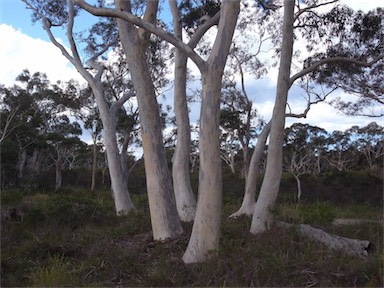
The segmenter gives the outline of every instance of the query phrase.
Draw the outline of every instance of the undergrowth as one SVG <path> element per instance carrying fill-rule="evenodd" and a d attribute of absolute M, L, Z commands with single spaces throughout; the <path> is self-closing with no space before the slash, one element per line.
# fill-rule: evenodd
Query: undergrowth
<path fill-rule="evenodd" d="M 306 223 L 322 227 L 331 233 L 347 237 L 371 240 L 375 245 L 375 252 L 365 259 L 348 256 L 340 252 L 331 251 L 322 245 L 311 241 L 301 235 L 294 227 L 286 230 L 276 227 L 256 237 L 249 233 L 251 217 L 241 217 L 234 221 L 227 217 L 239 208 L 240 200 L 224 196 L 221 239 L 219 252 L 204 264 L 184 265 L 181 258 L 186 248 L 192 228 L 192 223 L 183 223 L 184 233 L 180 238 L 163 242 L 152 241 L 151 227 L 146 195 L 131 195 L 138 210 L 122 217 L 116 217 L 110 193 L 103 191 L 95 192 L 71 189 L 53 193 L 28 193 L 8 191 L 2 193 L 2 216 L 10 208 L 17 208 L 23 213 L 19 219 L 2 219 L 1 234 L 1 287 L 39 286 L 44 287 L 70 286 L 74 287 L 159 286 L 192 286 L 196 287 L 217 286 L 315 286 L 320 287 L 341 286 L 348 287 L 357 286 L 374 287 L 383 286 L 383 226 L 373 223 L 335 227 L 330 224 L 334 218 L 363 215 L 367 217 L 376 218 L 374 213 L 368 213 L 370 207 L 349 206 L 346 210 L 328 203 L 300 204 L 281 204 L 272 211 L 278 219 L 292 223 Z"/>

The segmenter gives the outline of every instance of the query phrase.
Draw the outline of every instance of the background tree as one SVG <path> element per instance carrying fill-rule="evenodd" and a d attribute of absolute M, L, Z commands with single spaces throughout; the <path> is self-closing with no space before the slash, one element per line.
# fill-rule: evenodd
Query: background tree
<path fill-rule="evenodd" d="M 255 234 L 264 231 L 269 228 L 272 221 L 272 216 L 267 208 L 273 205 L 276 200 L 278 189 L 278 184 L 281 178 L 281 152 L 283 140 L 284 119 L 285 109 L 287 101 L 288 90 L 295 81 L 314 71 L 320 67 L 326 66 L 333 63 L 338 63 L 338 65 L 346 65 L 350 64 L 357 67 L 371 67 L 382 60 L 383 55 L 383 51 L 378 47 L 371 49 L 367 47 L 348 55 L 333 53 L 319 53 L 316 49 L 321 46 L 314 45 L 314 40 L 321 39 L 322 43 L 328 52 L 333 51 L 341 51 L 337 49 L 349 34 L 347 27 L 343 25 L 340 17 L 357 15 L 345 13 L 344 9 L 337 6 L 327 14 L 321 16 L 319 12 L 315 11 L 316 18 L 311 12 L 316 8 L 336 1 L 322 2 L 313 2 L 297 3 L 297 12 L 294 11 L 295 1 L 284 1 L 284 18 L 287 21 L 283 23 L 282 34 L 283 38 L 281 49 L 278 50 L 280 54 L 280 67 L 277 87 L 276 100 L 272 121 L 271 133 L 269 146 L 266 172 L 258 200 L 256 204 L 251 227 L 251 232 Z M 325 56 L 312 61 L 310 56 L 304 63 L 304 68 L 295 74 L 290 76 L 293 52 L 293 44 L 294 32 L 302 31 L 302 36 L 310 43 L 306 47 L 308 52 Z M 364 38 L 362 34 L 354 35 L 355 37 L 360 36 Z M 319 24 L 313 26 L 314 22 Z M 332 17 L 336 14 L 339 17 Z M 360 72 L 357 69 L 355 73 Z"/>
<path fill-rule="evenodd" d="M 283 167 L 294 176 L 297 182 L 297 199 L 300 203 L 302 193 L 301 186 L 300 176 L 304 174 L 312 174 L 320 165 L 320 158 L 325 148 L 324 144 L 327 137 L 327 132 L 323 129 L 306 124 L 296 123 L 285 129 L 285 139 L 283 155 Z"/>
<path fill-rule="evenodd" d="M 87 50 L 90 57 L 85 62 L 80 56 L 73 32 L 75 18 L 78 12 L 78 9 L 71 0 L 58 2 L 48 2 L 22 0 L 33 12 L 32 17 L 33 21 L 40 20 L 51 41 L 74 66 L 89 84 L 95 97 L 103 124 L 105 141 L 112 189 L 117 214 L 123 214 L 135 208 L 131 200 L 122 173 L 116 138 L 116 127 L 115 120 L 116 112 L 121 106 L 127 100 L 132 96 L 132 92 L 128 91 L 110 106 L 105 98 L 105 93 L 102 81 L 105 66 L 96 60 L 102 55 L 112 46 L 116 44 L 117 38 L 115 31 L 107 29 L 98 29 L 101 27 L 107 28 L 112 26 L 107 26 L 102 22 L 93 27 L 90 31 L 90 36 L 88 42 Z M 65 47 L 56 40 L 51 30 L 51 26 L 63 26 L 67 28 L 67 35 L 70 46 L 70 52 L 67 51 Z M 103 31 L 100 37 L 96 37 L 97 32 Z M 89 70 L 86 64 L 85 63 L 89 65 Z"/>

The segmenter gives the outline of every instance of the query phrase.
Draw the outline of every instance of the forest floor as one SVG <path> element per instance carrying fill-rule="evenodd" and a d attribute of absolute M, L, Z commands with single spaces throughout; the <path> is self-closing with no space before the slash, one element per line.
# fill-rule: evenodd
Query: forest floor
<path fill-rule="evenodd" d="M 1 226 L 1 287 L 37 286 L 41 287 L 64 286 L 74 287 L 83 286 L 90 287 L 163 286 L 186 286 L 205 287 L 209 286 L 310 287 L 383 287 L 383 231 L 382 218 L 382 207 L 374 207 L 364 204 L 337 206 L 330 203 L 280 204 L 272 210 L 278 220 L 296 224 L 307 223 L 339 236 L 371 241 L 375 247 L 367 257 L 349 256 L 343 252 L 330 250 L 321 244 L 309 240 L 293 227 L 286 229 L 276 227 L 265 233 L 255 236 L 249 233 L 251 219 L 245 216 L 235 220 L 227 218 L 241 205 L 241 199 L 224 198 L 221 239 L 218 254 L 203 264 L 185 265 L 181 260 L 190 236 L 192 224 L 184 223 L 184 234 L 178 239 L 162 242 L 152 241 L 150 220 L 146 195 L 131 195 L 138 211 L 123 217 L 116 217 L 109 191 L 94 192 L 76 189 L 64 189 L 58 193 L 41 193 L 12 190 L 1 192 L 2 221 Z M 348 222 L 341 225 L 334 225 L 337 218 L 370 220 L 362 222 Z"/>

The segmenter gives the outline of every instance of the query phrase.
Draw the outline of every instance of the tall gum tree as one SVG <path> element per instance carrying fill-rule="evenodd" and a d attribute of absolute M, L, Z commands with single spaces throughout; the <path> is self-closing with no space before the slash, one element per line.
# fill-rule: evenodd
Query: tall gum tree
<path fill-rule="evenodd" d="M 279 70 L 275 104 L 272 117 L 271 130 L 268 151 L 266 172 L 255 207 L 250 231 L 254 234 L 260 233 L 270 228 L 273 218 L 270 209 L 274 204 L 277 198 L 282 170 L 282 151 L 284 135 L 285 114 L 288 92 L 293 83 L 307 75 L 315 75 L 322 68 L 334 65 L 349 67 L 357 74 L 363 74 L 365 68 L 369 68 L 383 61 L 384 53 L 382 47 L 374 39 L 370 45 L 361 46 L 358 41 L 352 41 L 358 37 L 365 37 L 364 33 L 355 33 L 351 39 L 351 34 L 348 29 L 349 23 L 345 24 L 341 20 L 355 17 L 352 12 L 344 7 L 336 8 L 326 15 L 315 19 L 312 16 L 313 9 L 336 2 L 335 0 L 320 2 L 322 1 L 308 2 L 302 8 L 299 0 L 296 5 L 297 10 L 295 14 L 295 0 L 285 0 L 284 5 L 284 17 L 282 29 L 282 39 Z M 325 45 L 330 45 L 325 53 L 316 53 L 314 57 L 307 58 L 302 69 L 290 77 L 293 51 L 294 27 L 307 29 L 303 34 L 313 46 L 316 40 L 325 42 Z M 350 42 L 350 51 L 340 48 L 347 38 Z M 314 25 L 311 21 L 324 20 Z M 296 20 L 298 25 L 293 26 Z M 368 37 L 365 41 L 371 41 Z M 298 18 L 303 15 L 307 17 Z M 319 39 L 313 36 L 318 35 Z"/>
<path fill-rule="evenodd" d="M 149 34 L 144 29 L 138 28 L 129 22 L 121 19 L 117 19 L 119 31 L 119 35 L 126 57 L 135 90 L 136 90 L 139 110 L 142 139 L 147 183 L 147 190 L 150 210 L 153 235 L 155 240 L 163 240 L 169 238 L 175 238 L 183 232 L 176 208 L 176 204 L 170 175 L 167 164 L 164 148 L 162 133 L 159 107 L 157 102 L 154 88 L 148 66 L 146 51 L 148 50 L 149 38 Z M 158 1 L 149 1 L 144 15 L 144 21 L 151 23 L 155 23 L 158 6 Z M 115 0 L 117 10 L 131 12 L 130 1 L 125 1 Z"/>
<path fill-rule="evenodd" d="M 222 183 L 219 136 L 220 96 L 223 71 L 225 66 L 240 9 L 240 1 L 227 0 L 222 2 L 218 30 L 212 50 L 207 60 L 203 60 L 192 48 L 173 35 L 158 27 L 151 22 L 133 15 L 128 10 L 120 9 L 99 8 L 92 6 L 81 0 L 74 0 L 78 5 L 94 15 L 116 17 L 129 22 L 131 26 L 135 25 L 162 38 L 181 50 L 194 61 L 202 75 L 202 100 L 200 114 L 200 140 L 199 144 L 200 162 L 199 188 L 198 201 L 192 233 L 187 249 L 183 256 L 183 262 L 190 263 L 205 261 L 212 254 L 208 252 L 218 250 L 221 220 Z M 152 0 L 146 5 L 154 5 Z M 154 168 L 153 162 L 149 164 Z M 203 23 L 208 25 L 209 21 Z"/>
<path fill-rule="evenodd" d="M 68 40 L 70 44 L 70 51 L 67 51 L 65 47 L 57 41 L 52 32 L 50 27 L 55 26 L 54 19 L 48 19 L 49 16 L 53 17 L 56 15 L 45 15 L 36 8 L 44 4 L 40 3 L 35 7 L 35 2 L 26 0 L 22 0 L 27 6 L 33 10 L 36 15 L 43 23 L 43 27 L 46 31 L 51 41 L 71 63 L 78 71 L 87 82 L 91 88 L 95 97 L 103 125 L 105 143 L 112 189 L 116 212 L 118 215 L 125 214 L 130 211 L 136 209 L 130 197 L 126 184 L 124 180 L 120 163 L 120 157 L 116 137 L 116 111 L 127 100 L 133 95 L 131 93 L 127 93 L 120 99 L 109 106 L 105 98 L 102 77 L 105 68 L 95 60 L 108 50 L 112 43 L 107 43 L 103 48 L 96 52 L 89 58 L 88 63 L 95 72 L 94 74 L 91 74 L 84 64 L 78 52 L 78 48 L 73 35 L 73 28 L 76 14 L 73 1 L 67 0 L 67 14 L 64 18 L 68 19 L 66 24 Z M 61 11 L 55 11 L 59 14 L 57 26 L 65 25 L 65 21 L 60 19 L 66 8 L 63 6 Z M 46 5 L 50 5 L 47 1 Z"/>
<path fill-rule="evenodd" d="M 268 149 L 267 164 L 264 178 L 258 199 L 256 203 L 251 226 L 251 233 L 255 234 L 264 230 L 271 225 L 272 218 L 268 208 L 275 203 L 279 189 L 282 170 L 282 154 L 284 137 L 285 115 L 285 111 L 290 83 L 290 73 L 293 49 L 293 29 L 295 0 L 286 0 L 284 3 L 284 8 L 283 27 L 280 64 L 277 82 L 277 87 L 275 104 L 272 116 L 270 139 Z"/>
<path fill-rule="evenodd" d="M 198 201 L 196 215 L 190 240 L 186 251 L 183 256 L 183 262 L 188 263 L 202 262 L 206 260 L 210 251 L 217 251 L 219 244 L 221 217 L 222 195 L 222 179 L 219 136 L 220 136 L 219 124 L 220 118 L 220 97 L 221 93 L 222 77 L 237 21 L 238 15 L 240 11 L 240 1 L 230 1 L 222 1 L 217 35 L 211 52 L 205 66 L 205 69 L 200 69 L 202 76 L 202 99 L 200 115 L 199 150 L 200 157 Z"/>
<path fill-rule="evenodd" d="M 177 137 L 176 148 L 172 160 L 172 174 L 176 203 L 178 214 L 181 220 L 186 222 L 193 221 L 196 213 L 196 200 L 191 187 L 189 166 L 191 138 L 190 133 L 190 125 L 186 91 L 187 77 L 187 57 L 181 49 L 176 49 L 175 58 L 174 85 L 174 106 L 177 129 Z M 173 17 L 173 24 L 175 36 L 183 42 L 182 30 L 180 13 L 177 4 L 176 0 L 169 0 L 169 3 Z"/>

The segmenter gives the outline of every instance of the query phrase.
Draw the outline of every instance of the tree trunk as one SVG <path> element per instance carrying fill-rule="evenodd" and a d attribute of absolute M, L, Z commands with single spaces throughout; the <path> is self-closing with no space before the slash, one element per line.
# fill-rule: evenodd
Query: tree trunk
<path fill-rule="evenodd" d="M 256 146 L 253 152 L 249 166 L 248 174 L 247 175 L 245 185 L 245 192 L 242 204 L 238 211 L 229 216 L 229 218 L 234 218 L 238 217 L 242 215 L 246 215 L 250 216 L 253 215 L 254 210 L 256 201 L 255 201 L 257 186 L 257 178 L 259 171 L 259 167 L 260 161 L 264 151 L 265 146 L 270 130 L 271 124 L 271 120 L 263 129 L 258 138 Z"/>
<path fill-rule="evenodd" d="M 116 120 L 110 111 L 108 106 L 104 98 L 104 94 L 100 83 L 99 85 L 91 85 L 100 113 L 100 116 L 103 124 L 105 144 L 112 191 L 117 215 L 123 215 L 136 208 L 135 207 L 129 195 L 128 189 L 123 177 L 116 137 Z"/>
<path fill-rule="evenodd" d="M 95 190 L 96 183 L 96 179 L 97 163 L 97 145 L 95 137 L 93 140 L 93 155 L 92 172 L 92 178 L 91 189 L 92 191 Z"/>
<path fill-rule="evenodd" d="M 146 58 L 147 44 L 147 37 L 143 30 L 137 28 L 133 25 L 123 20 L 118 19 L 119 34 L 126 56 L 133 82 L 137 95 L 142 136 L 147 185 L 147 190 L 151 217 L 151 221 L 154 240 L 162 240 L 179 236 L 183 231 L 177 212 L 175 197 L 173 190 L 171 179 L 166 159 L 163 142 L 160 118 L 159 109 Z M 118 9 L 129 11 L 129 4 L 127 1 L 117 0 L 115 2 Z M 147 15 L 149 6 L 157 5 L 156 1 L 152 1 L 147 4 L 146 16 L 152 17 L 156 16 L 157 8 L 150 12 L 156 15 Z"/>
<path fill-rule="evenodd" d="M 21 151 L 19 151 L 19 161 L 18 166 L 19 166 L 18 177 L 19 181 L 20 179 L 21 181 L 24 176 L 24 172 L 26 164 L 27 154 L 27 150 L 24 148 L 20 147 Z"/>
<path fill-rule="evenodd" d="M 197 209 L 191 237 L 186 250 L 182 258 L 185 263 L 191 263 L 202 262 L 215 253 L 207 253 L 218 250 L 221 221 L 222 193 L 222 177 L 220 153 L 219 129 L 220 107 L 220 103 L 222 76 L 235 28 L 240 7 L 240 1 L 227 0 L 222 2 L 220 19 L 217 36 L 210 55 L 207 61 L 206 69 L 202 71 L 202 98 L 200 116 L 199 151 L 200 155 L 199 185 L 199 189 Z"/>
<path fill-rule="evenodd" d="M 288 223 L 280 222 L 279 225 L 286 227 L 297 226 L 300 232 L 311 240 L 319 242 L 323 244 L 329 248 L 333 250 L 340 250 L 349 255 L 354 256 L 367 256 L 373 249 L 373 245 L 370 241 L 366 240 L 353 239 L 330 234 L 321 229 L 312 227 L 312 226 L 305 224 L 294 225 Z"/>
<path fill-rule="evenodd" d="M 285 0 L 284 5 L 283 35 L 281 51 L 281 57 L 277 85 L 276 98 L 272 118 L 270 140 L 268 148 L 267 164 L 265 176 L 261 188 L 258 199 L 255 206 L 250 232 L 255 234 L 268 230 L 272 222 L 272 215 L 270 209 L 276 201 L 279 189 L 282 171 L 282 155 L 284 136 L 285 114 L 288 92 L 290 85 L 290 70 L 292 58 L 293 44 L 294 0 Z"/>
<path fill-rule="evenodd" d="M 187 57 L 181 50 L 176 48 L 175 58 L 174 87 L 174 106 L 177 129 L 177 139 L 175 151 L 172 161 L 172 174 L 177 210 L 181 221 L 189 222 L 194 220 L 196 209 L 196 200 L 192 190 L 190 179 L 190 170 L 189 168 L 191 144 L 189 112 L 188 110 L 186 90 L 187 74 Z M 173 24 L 175 37 L 182 40 L 182 29 L 179 9 L 178 9 L 176 1 L 171 0 L 169 3 L 173 18 Z"/>
<path fill-rule="evenodd" d="M 58 155 L 58 159 L 55 162 L 55 192 L 59 190 L 61 188 L 62 184 L 62 160 L 60 155 Z"/>
<path fill-rule="evenodd" d="M 301 182 L 299 176 L 300 175 L 293 174 L 296 180 L 297 184 L 297 201 L 300 202 L 301 198 Z"/>
<path fill-rule="evenodd" d="M 126 184 L 127 186 L 128 184 L 129 171 L 128 164 L 128 157 L 127 153 L 128 147 L 130 140 L 130 133 L 126 131 L 124 133 L 124 139 L 123 144 L 121 150 L 120 159 L 122 170 L 123 177 Z"/>
<path fill-rule="evenodd" d="M 172 171 L 174 190 L 178 214 L 181 220 L 186 222 L 193 221 L 196 213 L 196 200 L 191 187 L 189 166 L 190 152 L 190 127 L 189 114 L 186 96 L 186 72 L 187 58 L 181 51 L 177 49 L 175 59 L 174 105 L 177 129 L 177 139 L 175 152 L 172 161 Z"/>

